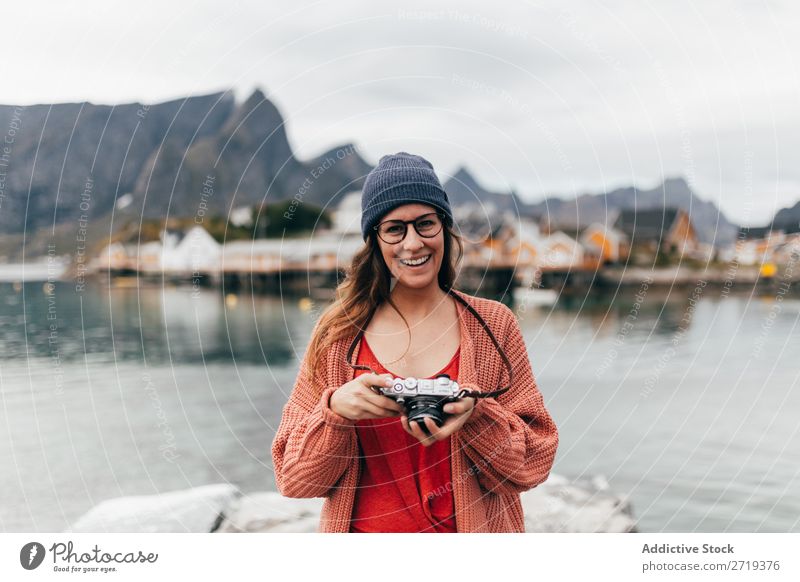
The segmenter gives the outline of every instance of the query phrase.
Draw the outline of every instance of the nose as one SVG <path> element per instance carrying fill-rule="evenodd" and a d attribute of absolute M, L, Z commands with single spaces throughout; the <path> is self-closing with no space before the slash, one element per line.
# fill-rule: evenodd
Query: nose
<path fill-rule="evenodd" d="M 407 250 L 412 252 L 417 250 L 423 247 L 424 243 L 422 239 L 418 234 L 413 226 L 414 225 L 408 225 L 406 235 L 402 242 L 403 248 Z"/>

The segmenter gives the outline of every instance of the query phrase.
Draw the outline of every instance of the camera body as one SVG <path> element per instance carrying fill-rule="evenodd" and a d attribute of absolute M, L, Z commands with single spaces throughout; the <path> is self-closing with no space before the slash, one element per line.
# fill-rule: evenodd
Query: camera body
<path fill-rule="evenodd" d="M 409 422 L 416 422 L 427 432 L 423 418 L 431 417 L 438 427 L 443 425 L 446 415 L 443 410 L 445 404 L 459 400 L 458 394 L 461 390 L 457 382 L 443 374 L 431 379 L 403 378 L 393 378 L 392 385 L 388 387 L 382 386 L 378 387 L 381 394 L 391 398 L 404 405 Z"/>

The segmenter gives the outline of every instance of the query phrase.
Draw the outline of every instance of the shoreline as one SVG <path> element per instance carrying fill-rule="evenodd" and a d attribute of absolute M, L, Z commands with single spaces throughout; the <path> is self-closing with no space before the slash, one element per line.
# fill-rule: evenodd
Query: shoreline
<path fill-rule="evenodd" d="M 316 533 L 324 498 L 302 499 L 287 498 L 275 491 L 264 491 L 244 494 L 234 485 L 222 483 L 153 495 L 113 498 L 99 503 L 75 522 L 65 533 L 119 532 L 272 533 Z M 572 481 L 560 475 L 551 474 L 545 482 L 521 495 L 527 533 L 634 533 L 638 532 L 629 497 L 612 492 L 605 478 L 600 476 Z"/>

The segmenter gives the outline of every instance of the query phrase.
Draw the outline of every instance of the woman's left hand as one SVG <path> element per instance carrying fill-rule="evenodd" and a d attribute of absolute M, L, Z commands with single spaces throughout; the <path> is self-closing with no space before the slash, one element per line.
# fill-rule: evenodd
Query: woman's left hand
<path fill-rule="evenodd" d="M 441 427 L 437 427 L 435 422 L 429 417 L 424 418 L 425 424 L 431 435 L 426 434 L 416 421 L 409 426 L 408 418 L 405 414 L 401 416 L 401 423 L 405 431 L 416 438 L 425 446 L 429 446 L 435 442 L 446 438 L 461 428 L 465 423 L 474 409 L 476 399 L 472 397 L 465 397 L 455 402 L 447 403 L 444 407 L 444 412 L 448 414 L 445 421 Z"/>

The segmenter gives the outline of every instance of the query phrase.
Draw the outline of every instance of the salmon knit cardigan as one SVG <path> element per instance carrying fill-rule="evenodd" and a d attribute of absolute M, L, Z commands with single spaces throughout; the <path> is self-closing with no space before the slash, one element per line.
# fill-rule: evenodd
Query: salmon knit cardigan
<path fill-rule="evenodd" d="M 547 479 L 553 463 L 558 443 L 558 430 L 545 407 L 532 372 L 525 343 L 513 311 L 500 302 L 472 296 L 453 290 L 471 304 L 487 323 L 505 351 L 513 367 L 513 383 L 511 389 L 495 398 L 478 399 L 470 418 L 451 436 L 451 455 L 452 483 L 458 532 L 525 532 L 520 493 L 536 486 Z M 345 361 L 347 350 L 356 334 L 336 342 L 325 355 L 322 378 L 312 384 L 305 354 L 293 391 L 283 410 L 281 422 L 271 447 L 277 487 L 282 495 L 294 498 L 325 497 L 318 532 L 348 532 L 360 469 L 359 447 L 355 422 L 333 412 L 328 404 L 332 392 L 354 378 L 354 371 Z M 507 370 L 481 323 L 457 300 L 462 347 L 459 362 L 459 384 L 471 390 L 492 391 L 507 384 Z"/>

